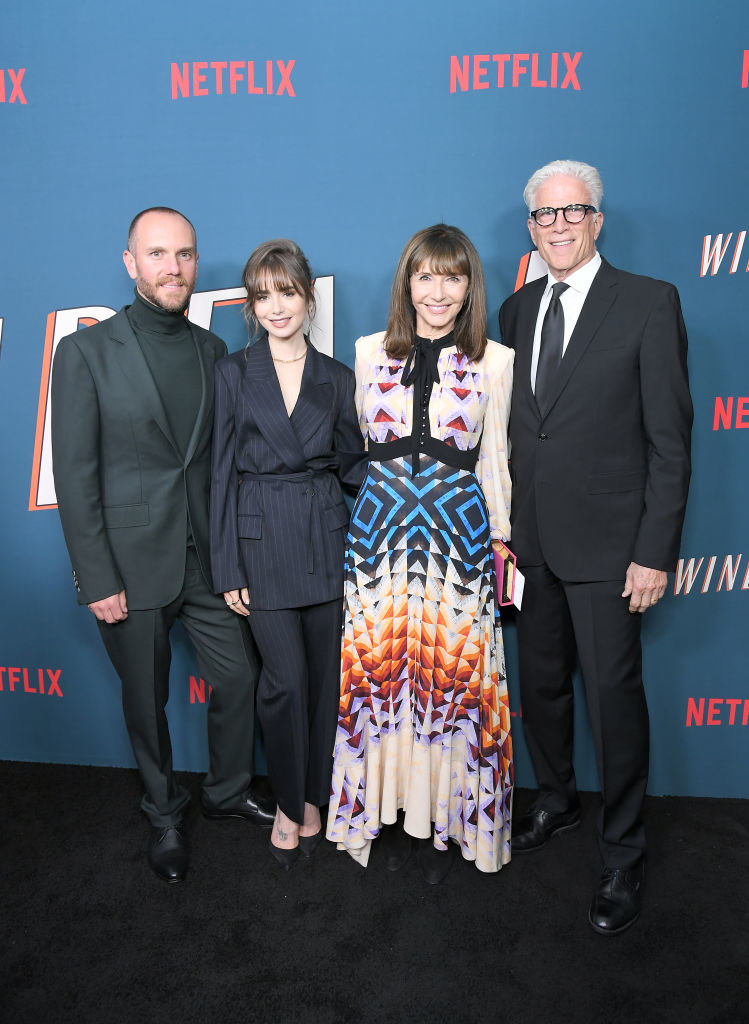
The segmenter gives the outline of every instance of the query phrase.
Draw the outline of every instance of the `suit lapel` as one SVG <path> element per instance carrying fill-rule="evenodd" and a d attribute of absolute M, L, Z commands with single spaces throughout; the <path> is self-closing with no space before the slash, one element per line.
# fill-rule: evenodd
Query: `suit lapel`
<path fill-rule="evenodd" d="M 212 428 L 213 393 L 214 387 L 213 370 L 206 365 L 205 348 L 194 327 L 191 323 L 191 331 L 199 362 L 201 375 L 201 401 L 185 456 L 185 465 L 189 464 L 205 430 Z"/>
<path fill-rule="evenodd" d="M 516 338 L 520 339 L 520 344 L 516 346 L 516 356 L 515 379 L 519 382 L 524 396 L 534 409 L 538 409 L 531 385 L 531 371 L 533 347 L 536 322 L 542 296 L 548 279 L 544 277 L 526 285 L 525 301 L 519 304 L 517 326 L 515 334 Z"/>
<path fill-rule="evenodd" d="M 268 444 L 290 471 L 299 472 L 306 468 L 306 462 L 302 446 L 291 424 L 284 402 L 279 382 L 274 368 L 267 337 L 263 337 L 250 346 L 247 352 L 244 381 L 249 401 L 258 429 Z"/>
<path fill-rule="evenodd" d="M 546 416 L 550 412 L 565 387 L 583 355 L 591 343 L 599 328 L 617 297 L 617 273 L 603 258 L 601 266 L 592 283 L 551 388 Z"/>
<path fill-rule="evenodd" d="M 111 336 L 116 344 L 115 350 L 120 368 L 130 384 L 137 398 L 138 405 L 145 408 L 150 413 L 171 446 L 180 454 L 166 416 L 165 410 L 145 357 L 123 309 L 108 322 Z"/>
<path fill-rule="evenodd" d="M 298 398 L 290 419 L 291 425 L 302 447 L 320 426 L 320 424 L 331 412 L 332 393 L 329 386 L 330 378 L 326 368 L 325 361 L 310 342 L 308 349 Z"/>

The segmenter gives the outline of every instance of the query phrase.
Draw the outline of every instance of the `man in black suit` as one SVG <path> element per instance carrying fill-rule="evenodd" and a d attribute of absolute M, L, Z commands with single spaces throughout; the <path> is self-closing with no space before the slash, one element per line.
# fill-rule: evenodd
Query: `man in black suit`
<path fill-rule="evenodd" d="M 245 626 L 213 592 L 209 559 L 208 497 L 213 416 L 213 365 L 227 351 L 223 341 L 189 321 L 183 315 L 195 286 L 198 260 L 194 227 L 181 213 L 159 206 L 139 213 L 131 224 L 124 261 L 135 286 L 135 301 L 110 319 L 61 340 L 55 357 L 52 382 L 52 434 L 54 479 L 61 518 L 79 600 L 95 615 L 106 650 L 121 680 L 125 720 L 145 791 L 141 806 L 152 827 L 148 858 L 154 872 L 169 883 L 183 880 L 189 862 L 182 818 L 190 795 L 175 779 L 165 708 L 169 694 L 170 628 L 179 618 L 196 650 L 200 673 L 213 687 L 208 706 L 209 770 L 202 789 L 203 814 L 211 818 L 240 818 L 271 828 L 275 806 L 253 794 L 250 786 L 257 659 Z"/>
<path fill-rule="evenodd" d="M 525 189 L 530 235 L 549 269 L 548 276 L 523 286 L 499 310 L 502 341 L 515 349 L 515 380 L 510 422 L 513 485 L 512 544 L 527 582 L 517 623 L 523 727 L 540 789 L 531 809 L 514 825 L 512 852 L 538 850 L 551 837 L 579 824 L 579 806 L 573 767 L 573 694 L 571 676 L 577 652 L 586 691 L 602 793 L 598 829 L 603 871 L 589 911 L 589 922 L 598 933 L 615 934 L 630 926 L 639 916 L 645 849 L 642 809 L 648 774 L 649 721 L 641 671 L 640 615 L 659 601 L 677 561 L 690 473 L 691 404 L 686 365 L 687 341 L 677 290 L 670 284 L 616 270 L 598 255 L 595 243 L 602 227 L 602 184 L 595 167 L 572 161 L 556 161 L 535 172 Z"/>

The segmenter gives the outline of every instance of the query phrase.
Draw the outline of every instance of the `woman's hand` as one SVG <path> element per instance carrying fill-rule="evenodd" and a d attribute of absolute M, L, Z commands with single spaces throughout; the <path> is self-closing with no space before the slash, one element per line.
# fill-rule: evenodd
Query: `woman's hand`
<path fill-rule="evenodd" d="M 224 598 L 227 605 L 230 609 L 240 615 L 245 617 L 249 616 L 249 593 L 246 587 L 239 590 L 232 590 L 224 593 Z"/>

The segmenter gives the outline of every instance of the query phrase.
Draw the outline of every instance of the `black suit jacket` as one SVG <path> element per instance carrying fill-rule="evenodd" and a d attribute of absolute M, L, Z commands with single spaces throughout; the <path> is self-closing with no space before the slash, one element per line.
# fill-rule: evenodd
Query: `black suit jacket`
<path fill-rule="evenodd" d="M 176 446 L 151 372 L 123 309 L 110 319 L 62 339 L 57 348 L 52 375 L 51 410 L 54 481 L 62 524 L 73 567 L 79 602 L 85 605 L 125 590 L 129 610 L 163 607 L 178 595 L 183 584 L 188 520 L 206 580 L 210 582 L 208 503 L 211 434 L 213 419 L 213 365 L 227 351 L 222 339 L 195 325 L 191 326 L 201 370 L 202 394 L 194 429 L 184 458 Z"/>
<path fill-rule="evenodd" d="M 214 587 L 218 593 L 248 586 L 251 607 L 266 609 L 299 607 L 342 597 L 345 542 L 350 516 L 340 482 L 356 490 L 366 474 L 366 455 L 354 404 L 355 377 L 349 368 L 309 346 L 298 399 L 290 417 L 287 412 L 266 337 L 218 362 L 215 373 L 216 402 L 211 497 L 211 552 Z"/>
<path fill-rule="evenodd" d="M 659 570 L 673 570 L 676 566 L 690 475 L 690 436 L 692 413 L 686 362 L 687 340 L 678 294 L 673 285 L 616 270 L 604 260 L 590 288 L 553 385 L 549 410 L 541 417 L 530 384 L 531 359 L 536 319 L 547 278 L 531 282 L 507 299 L 500 311 L 500 330 L 504 343 L 515 349 L 515 377 L 509 429 L 513 486 L 512 515 L 512 545 L 522 566 L 545 563 L 562 579 L 573 582 L 624 578 L 630 561 Z"/>

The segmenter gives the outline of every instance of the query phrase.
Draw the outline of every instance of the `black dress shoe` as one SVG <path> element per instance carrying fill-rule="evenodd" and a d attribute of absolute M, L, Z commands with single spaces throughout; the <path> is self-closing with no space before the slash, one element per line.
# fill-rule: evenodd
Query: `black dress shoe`
<path fill-rule="evenodd" d="M 428 884 L 435 885 L 441 883 L 449 872 L 454 860 L 454 845 L 449 842 L 446 850 L 442 851 L 435 848 L 432 839 L 421 841 L 416 857 L 424 879 Z"/>
<path fill-rule="evenodd" d="M 382 826 L 379 842 L 385 855 L 385 865 L 388 870 L 394 872 L 400 870 L 410 858 L 413 847 L 413 840 L 398 823 Z"/>
<path fill-rule="evenodd" d="M 594 930 L 603 935 L 613 935 L 621 933 L 634 924 L 640 914 L 641 906 L 640 888 L 643 876 L 642 868 L 630 870 L 604 868 L 597 890 L 594 894 L 589 913 L 589 921 Z"/>
<path fill-rule="evenodd" d="M 513 853 L 530 852 L 541 848 L 555 834 L 566 832 L 578 826 L 580 821 L 580 811 L 578 806 L 570 811 L 559 813 L 550 812 L 543 809 L 532 809 L 519 819 L 513 828 L 511 842 L 511 849 Z"/>
<path fill-rule="evenodd" d="M 300 854 L 300 850 L 299 846 L 289 849 L 285 849 L 277 847 L 271 842 L 269 845 L 270 852 L 276 861 L 284 870 L 288 872 L 297 860 Z"/>
<path fill-rule="evenodd" d="M 160 827 L 153 827 L 151 831 L 151 841 L 148 852 L 148 861 L 152 869 L 160 878 L 169 883 L 181 882 L 184 878 L 188 867 L 188 852 L 182 824 Z"/>
<path fill-rule="evenodd" d="M 322 838 L 322 828 L 320 828 L 317 833 L 311 836 L 305 836 L 299 835 L 299 849 L 305 858 L 310 858 L 319 844 Z"/>
<path fill-rule="evenodd" d="M 219 807 L 214 804 L 204 795 L 202 799 L 202 806 L 204 817 L 211 819 L 242 819 L 264 828 L 271 829 L 275 818 L 276 805 L 273 800 L 256 794 L 250 789 L 239 802 L 228 807 Z"/>

